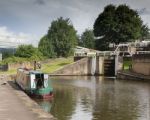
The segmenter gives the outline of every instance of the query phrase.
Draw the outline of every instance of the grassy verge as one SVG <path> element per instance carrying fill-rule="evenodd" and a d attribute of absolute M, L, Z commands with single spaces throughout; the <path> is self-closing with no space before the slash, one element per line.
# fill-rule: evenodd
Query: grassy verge
<path fill-rule="evenodd" d="M 124 60 L 123 65 L 124 70 L 129 70 L 130 66 L 132 65 L 132 61 L 125 61 Z"/>
<path fill-rule="evenodd" d="M 59 69 L 65 66 L 66 65 L 73 63 L 73 57 L 68 57 L 70 58 L 60 58 L 53 60 L 49 63 L 43 64 L 42 67 L 41 71 L 45 73 L 51 73 L 57 70 L 58 69 Z"/>
<path fill-rule="evenodd" d="M 59 58 L 53 59 L 49 62 L 48 63 L 42 64 L 42 69 L 39 70 L 45 73 L 51 73 L 58 69 L 59 69 L 68 64 L 73 63 L 73 57 L 68 57 L 70 58 Z M 10 69 L 9 71 L 0 71 L 0 75 L 3 74 L 16 74 L 17 70 L 17 68 L 12 68 L 14 69 Z"/>
<path fill-rule="evenodd" d="M 9 75 L 12 74 L 16 74 L 17 73 L 17 69 L 15 68 L 13 69 L 8 70 L 10 71 L 0 71 L 0 75 L 5 74 Z"/>

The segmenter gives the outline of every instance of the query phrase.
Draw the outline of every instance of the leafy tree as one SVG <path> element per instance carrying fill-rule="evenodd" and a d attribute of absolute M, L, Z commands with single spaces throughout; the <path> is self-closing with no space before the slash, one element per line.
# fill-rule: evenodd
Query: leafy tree
<path fill-rule="evenodd" d="M 54 53 L 56 53 L 56 56 L 59 57 L 61 56 L 66 57 L 70 55 L 73 51 L 73 49 L 77 44 L 77 39 L 76 32 L 72 24 L 71 24 L 69 19 L 64 19 L 61 17 L 51 23 L 51 26 L 48 31 L 48 36 L 47 34 L 49 41 L 50 39 L 54 50 Z"/>
<path fill-rule="evenodd" d="M 94 48 L 95 46 L 94 35 L 92 30 L 88 30 L 86 29 L 81 36 L 81 44 L 80 42 L 81 46 L 88 48 Z"/>
<path fill-rule="evenodd" d="M 126 5 L 120 5 L 117 7 L 113 5 L 107 5 L 104 9 L 104 11 L 99 15 L 94 24 L 94 33 L 95 37 L 100 38 L 95 42 L 99 43 L 97 46 L 98 49 L 107 49 L 109 43 L 114 43 L 118 44 L 121 42 L 128 42 L 132 40 L 133 41 L 142 37 L 142 35 L 146 36 L 145 35 L 146 32 L 146 35 L 148 31 L 147 30 L 149 29 L 143 29 L 144 30 L 144 34 L 143 34 L 142 33 L 142 28 L 144 27 L 143 23 L 140 17 L 137 12 Z"/>
<path fill-rule="evenodd" d="M 149 36 L 150 36 L 149 30 L 150 30 L 147 25 L 143 25 L 142 27 L 141 34 L 141 38 L 142 40 L 150 38 Z"/>
<path fill-rule="evenodd" d="M 55 57 L 56 52 L 55 54 L 54 49 L 54 48 L 52 44 L 52 40 L 47 37 L 47 35 L 46 35 L 42 37 L 39 43 L 38 48 L 41 53 L 45 56 L 49 58 Z"/>
<path fill-rule="evenodd" d="M 2 58 L 5 59 L 10 57 L 13 56 L 13 53 L 12 53 L 8 51 L 4 51 L 3 53 L 2 51 Z"/>
<path fill-rule="evenodd" d="M 37 50 L 39 49 L 35 48 L 31 45 L 20 45 L 16 50 L 15 56 L 18 57 L 29 58 L 36 55 L 37 56 L 42 56 L 42 54 Z"/>

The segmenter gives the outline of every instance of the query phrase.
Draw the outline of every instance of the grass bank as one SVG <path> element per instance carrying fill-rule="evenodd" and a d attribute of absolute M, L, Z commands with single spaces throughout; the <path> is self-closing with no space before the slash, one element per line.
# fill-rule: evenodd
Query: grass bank
<path fill-rule="evenodd" d="M 67 58 L 60 58 L 50 59 L 49 62 L 45 63 L 42 64 L 42 68 L 39 70 L 45 73 L 51 73 L 57 70 L 58 69 L 63 68 L 65 65 L 73 63 L 73 57 L 69 57 Z M 4 72 L 0 71 L 0 74 L 16 74 L 17 70 L 17 68 L 12 68 L 14 69 L 11 69 L 7 71 L 2 71 Z"/>
<path fill-rule="evenodd" d="M 125 70 L 129 70 L 131 68 L 132 64 L 132 58 L 130 57 L 124 57 L 123 60 L 123 69 Z"/>
<path fill-rule="evenodd" d="M 55 59 L 48 63 L 43 64 L 42 67 L 41 71 L 45 73 L 51 73 L 57 70 L 58 69 L 62 68 L 66 65 L 73 63 L 73 57 L 68 57 L 70 58 L 59 58 Z"/>
<path fill-rule="evenodd" d="M 17 70 L 16 68 L 12 69 L 11 69 L 7 71 L 0 71 L 0 75 L 5 74 L 9 75 L 16 74 Z"/>

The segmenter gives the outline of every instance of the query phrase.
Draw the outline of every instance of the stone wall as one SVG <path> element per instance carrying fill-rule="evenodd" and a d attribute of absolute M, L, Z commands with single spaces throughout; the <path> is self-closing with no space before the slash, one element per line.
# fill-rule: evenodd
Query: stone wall
<path fill-rule="evenodd" d="M 52 73 L 51 75 L 85 75 L 90 74 L 90 72 L 88 66 L 89 59 L 88 58 L 84 58 L 80 60 L 78 60 L 78 61 L 71 64 L 67 65 L 64 67 Z"/>
<path fill-rule="evenodd" d="M 12 63 L 8 64 L 8 70 L 15 68 L 17 69 L 18 68 L 34 68 L 34 63 L 32 62 L 25 62 L 21 63 Z"/>
<path fill-rule="evenodd" d="M 102 75 L 106 74 L 104 72 L 104 62 L 105 58 L 104 57 L 100 57 L 92 56 L 94 57 L 90 57 L 82 58 L 82 59 L 75 62 L 71 64 L 67 65 L 64 67 L 58 70 L 57 70 L 50 75 Z M 108 68 L 110 69 L 115 69 L 113 68 Z M 113 70 L 109 70 L 111 71 Z"/>
<path fill-rule="evenodd" d="M 65 66 L 66 67 L 60 68 L 62 69 L 57 70 L 51 74 L 49 75 L 60 75 L 64 76 L 65 74 L 65 76 L 70 75 L 101 75 L 114 76 L 115 74 L 115 70 L 119 70 L 122 69 L 122 58 L 121 61 L 114 56 L 109 57 L 99 56 L 92 56 L 90 57 L 86 57 L 79 60 L 79 59 L 73 63 Z M 106 60 L 110 60 L 108 62 L 108 64 L 104 64 Z M 115 58 L 117 61 L 116 63 Z M 117 67 L 117 69 L 114 68 Z M 114 65 L 117 64 L 116 66 Z M 107 75 L 106 73 L 107 71 Z"/>
<path fill-rule="evenodd" d="M 150 76 L 150 54 L 135 54 L 137 55 L 133 55 L 132 62 L 132 70 L 137 73 Z"/>
<path fill-rule="evenodd" d="M 96 69 L 96 75 L 104 75 L 104 57 L 97 57 L 96 61 L 97 59 L 96 64 L 97 62 Z"/>

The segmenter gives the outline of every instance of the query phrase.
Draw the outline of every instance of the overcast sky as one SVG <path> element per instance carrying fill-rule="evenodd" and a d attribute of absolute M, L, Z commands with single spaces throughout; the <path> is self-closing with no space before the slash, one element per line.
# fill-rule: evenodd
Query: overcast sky
<path fill-rule="evenodd" d="M 47 33 L 48 27 L 50 27 L 51 22 L 61 16 L 65 18 L 70 18 L 78 34 L 80 34 L 87 28 L 88 28 L 92 29 L 95 20 L 98 16 L 103 10 L 106 5 L 111 4 L 117 5 L 120 4 L 126 4 L 130 6 L 132 8 L 139 11 L 140 15 L 146 25 L 147 23 L 150 28 L 150 0 L 0 0 L 0 41 L 4 39 L 5 41 L 5 36 L 10 36 L 10 38 L 15 36 L 15 39 L 7 39 L 7 41 L 17 41 L 30 42 L 36 44 L 37 42 L 41 37 L 42 36 Z"/>

